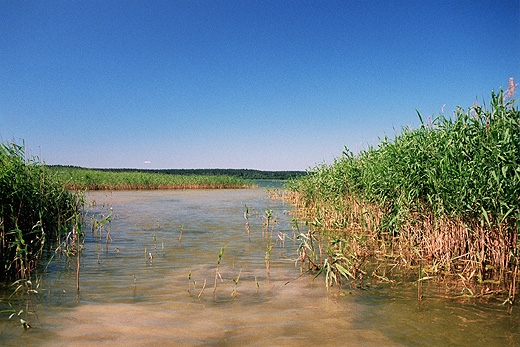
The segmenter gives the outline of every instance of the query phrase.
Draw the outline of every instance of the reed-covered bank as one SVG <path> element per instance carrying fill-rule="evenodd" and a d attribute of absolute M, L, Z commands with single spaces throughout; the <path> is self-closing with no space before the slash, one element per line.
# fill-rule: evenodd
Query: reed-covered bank
<path fill-rule="evenodd" d="M 226 175 L 218 175 L 214 176 L 202 175 L 188 175 L 157 173 L 133 171 L 124 171 L 114 172 L 103 170 L 61 166 L 56 166 L 49 168 L 61 182 L 62 181 L 66 188 L 72 190 L 127 190 L 150 189 L 207 189 L 248 188 L 254 186 L 254 182 L 243 178 Z"/>
<path fill-rule="evenodd" d="M 92 169 L 59 166 L 51 167 L 45 165 L 36 158 L 26 158 L 24 146 L 13 143 L 1 143 L 0 151 L 0 279 L 9 280 L 29 279 L 44 251 L 54 242 L 58 249 L 70 255 L 76 255 L 80 249 L 81 238 L 83 191 L 90 190 L 172 189 L 209 189 L 248 188 L 254 186 L 254 182 L 243 178 L 224 175 L 215 176 L 201 175 L 178 175 L 142 172 L 111 172 Z"/>
<path fill-rule="evenodd" d="M 12 143 L 2 143 L 0 147 L 0 280 L 28 279 L 42 255 L 43 250 L 53 242 L 71 231 L 73 227 L 80 227 L 81 197 L 66 190 L 58 179 L 42 164 L 35 158 L 26 158 L 23 146 Z"/>
<path fill-rule="evenodd" d="M 515 295 L 519 261 L 520 201 L 520 113 L 512 98 L 515 86 L 513 82 L 507 92 L 492 93 L 489 107 L 474 105 L 467 110 L 457 109 L 452 117 L 440 116 L 422 123 L 418 130 L 406 128 L 391 141 L 385 137 L 376 148 L 370 148 L 355 155 L 347 149 L 333 164 L 317 167 L 306 176 L 292 181 L 288 186 L 290 194 L 301 215 L 310 222 L 315 231 L 306 236 L 307 244 L 320 233 L 326 232 L 332 241 L 323 257 L 308 258 L 311 248 L 307 247 L 307 257 L 316 269 L 329 272 L 329 280 L 345 277 L 360 279 L 374 260 L 392 265 L 404 265 L 417 271 L 418 284 L 425 279 L 457 279 L 464 294 L 479 295 L 501 292 L 509 293 L 507 301 L 512 304 Z M 389 279 L 388 267 L 381 267 L 371 274 L 379 278 Z"/>
<path fill-rule="evenodd" d="M 125 168 L 99 168 L 95 170 L 111 172 L 134 172 L 151 173 L 188 176 L 194 175 L 197 176 L 228 176 L 237 177 L 249 180 L 286 180 L 299 177 L 305 175 L 307 171 L 271 171 L 252 169 L 225 169 L 217 168 L 195 169 L 147 169 Z M 58 165 L 54 165 L 53 167 L 61 167 Z M 69 167 L 71 166 L 60 166 L 62 167 Z"/>

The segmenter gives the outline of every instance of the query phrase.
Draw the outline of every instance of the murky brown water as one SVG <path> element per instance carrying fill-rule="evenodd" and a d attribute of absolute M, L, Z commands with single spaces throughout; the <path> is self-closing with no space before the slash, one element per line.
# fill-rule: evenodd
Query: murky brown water
<path fill-rule="evenodd" d="M 310 276 L 300 276 L 299 268 L 295 266 L 297 244 L 294 240 L 289 206 L 269 199 L 263 188 L 248 190 L 219 190 L 98 192 L 89 194 L 88 201 L 96 200 L 97 205 L 89 207 L 89 212 L 98 216 L 113 207 L 113 217 L 110 227 L 111 240 L 106 251 L 105 230 L 101 238 L 88 233 L 82 257 L 79 296 L 75 289 L 75 271 L 65 260 L 56 259 L 42 280 L 26 316 L 33 327 L 25 332 L 17 319 L 7 320 L 8 314 L 0 315 L 0 346 L 171 346 L 515 346 L 520 345 L 520 316 L 518 307 L 509 317 L 506 308 L 497 303 L 465 302 L 442 298 L 435 286 L 425 288 L 426 299 L 418 304 L 414 285 L 389 286 L 381 285 L 365 290 L 334 289 L 327 293 L 322 277 L 315 280 Z M 265 260 L 269 239 L 262 234 L 265 209 L 272 209 L 277 221 L 272 234 L 272 249 L 270 253 L 270 273 L 268 277 Z M 224 252 L 218 270 L 221 275 L 214 294 L 214 283 L 219 251 L 224 246 Z M 244 205 L 249 206 L 251 231 L 250 241 L 245 228 Z M 277 237 L 285 235 L 284 245 Z M 13 303 L 27 309 L 26 304 Z"/>

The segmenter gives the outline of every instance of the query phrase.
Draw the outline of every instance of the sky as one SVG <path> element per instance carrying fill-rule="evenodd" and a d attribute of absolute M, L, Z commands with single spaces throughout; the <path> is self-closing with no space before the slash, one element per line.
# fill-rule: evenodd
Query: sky
<path fill-rule="evenodd" d="M 97 168 L 243 168 L 265 170 L 306 170 L 326 164 L 341 156 L 345 146 L 355 153 L 377 144 L 385 136 L 392 137 L 404 127 L 420 125 L 416 110 L 426 119 L 440 114 L 451 115 L 458 105 L 466 109 L 476 101 L 483 104 L 489 101 L 492 90 L 506 89 L 510 76 L 520 82 L 520 0 L 485 1 L 394 1 L 198 0 L 138 1 L 134 0 L 30 1 L 0 0 L 0 141 L 25 144 L 27 155 L 37 157 L 46 163 Z"/>

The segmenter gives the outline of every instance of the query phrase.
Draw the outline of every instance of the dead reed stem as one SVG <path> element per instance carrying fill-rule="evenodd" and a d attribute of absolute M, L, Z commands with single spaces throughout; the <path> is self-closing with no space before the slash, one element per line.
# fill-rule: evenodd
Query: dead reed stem
<path fill-rule="evenodd" d="M 363 204 L 351 196 L 344 199 L 351 205 L 342 204 L 341 209 L 321 210 L 313 204 L 304 204 L 298 195 L 293 193 L 285 196 L 294 204 L 298 218 L 321 221 L 320 228 L 348 241 L 347 252 L 358 260 L 358 264 L 369 265 L 369 260 L 379 262 L 394 259 L 393 264 L 399 264 L 399 268 L 404 270 L 403 265 L 411 266 L 420 265 L 423 270 L 440 279 L 459 278 L 461 288 L 471 289 L 472 293 L 484 294 L 506 290 L 513 299 L 516 292 L 516 280 L 518 270 L 516 256 L 516 231 L 506 225 L 481 225 L 475 222 L 470 223 L 460 219 L 435 218 L 432 214 L 412 213 L 398 233 L 391 234 L 383 231 L 380 227 L 384 214 L 376 205 Z M 422 296 L 422 281 L 418 280 L 418 299 Z"/>
<path fill-rule="evenodd" d="M 200 299 L 201 295 L 202 295 L 206 287 L 206 278 L 203 283 L 203 284 L 202 288 L 197 297 L 198 298 Z"/>

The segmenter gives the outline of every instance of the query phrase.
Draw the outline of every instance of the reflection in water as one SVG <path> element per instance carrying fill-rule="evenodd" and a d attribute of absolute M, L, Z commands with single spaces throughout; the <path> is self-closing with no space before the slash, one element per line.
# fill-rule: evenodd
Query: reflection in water
<path fill-rule="evenodd" d="M 443 299 L 431 288 L 425 288 L 426 299 L 418 304 L 413 286 L 375 286 L 366 291 L 333 289 L 328 294 L 322 279 L 313 280 L 312 276 L 302 275 L 295 263 L 297 248 L 288 207 L 279 201 L 269 200 L 263 189 L 244 190 L 213 190 L 100 192 L 90 193 L 87 200 L 97 202 L 88 208 L 90 216 L 107 215 L 113 208 L 113 217 L 110 227 L 111 240 L 106 248 L 106 229 L 101 236 L 88 232 L 82 257 L 79 296 L 75 290 L 75 273 L 64 260 L 55 259 L 41 282 L 39 298 L 32 301 L 32 313 L 29 318 L 34 328 L 24 332 L 17 321 L 0 320 L 0 345 L 77 346 L 155 346 L 160 345 L 183 346 L 316 346 L 426 346 L 465 345 L 512 346 L 520 344 L 519 317 L 516 311 L 509 317 L 504 307 L 490 303 L 483 305 Z M 263 236 L 265 209 L 272 209 L 276 222 L 268 238 Z M 246 204 L 249 210 L 250 241 L 245 227 L 244 210 Z M 222 247 L 224 252 L 217 271 L 221 274 L 215 290 L 215 277 L 219 252 Z M 270 275 L 266 269 L 266 254 L 268 245 L 273 245 L 270 254 Z M 279 232 L 286 237 L 283 246 L 278 237 Z"/>

